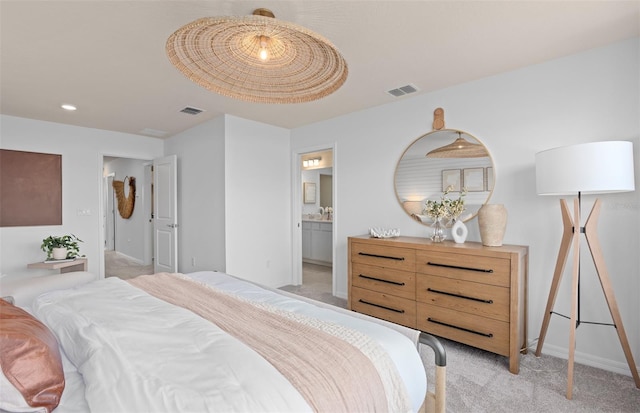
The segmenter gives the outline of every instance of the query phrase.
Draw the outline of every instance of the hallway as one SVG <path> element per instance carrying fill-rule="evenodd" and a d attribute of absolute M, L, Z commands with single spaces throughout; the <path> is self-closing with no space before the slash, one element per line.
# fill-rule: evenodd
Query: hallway
<path fill-rule="evenodd" d="M 118 277 L 122 279 L 129 279 L 138 275 L 153 274 L 153 265 L 141 265 L 132 260 L 128 257 L 121 254 L 113 250 L 104 250 L 105 264 L 105 277 Z"/>

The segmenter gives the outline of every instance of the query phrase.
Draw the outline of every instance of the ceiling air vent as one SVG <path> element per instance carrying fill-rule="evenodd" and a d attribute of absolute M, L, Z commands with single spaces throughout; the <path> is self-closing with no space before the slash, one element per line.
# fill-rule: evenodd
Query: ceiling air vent
<path fill-rule="evenodd" d="M 418 88 L 414 86 L 409 84 L 398 88 L 387 91 L 387 93 L 388 93 L 395 97 L 398 97 L 413 93 L 418 91 Z"/>
<path fill-rule="evenodd" d="M 185 107 L 185 108 L 180 111 L 180 112 L 192 115 L 197 115 L 204 111 L 203 110 L 191 107 Z"/>

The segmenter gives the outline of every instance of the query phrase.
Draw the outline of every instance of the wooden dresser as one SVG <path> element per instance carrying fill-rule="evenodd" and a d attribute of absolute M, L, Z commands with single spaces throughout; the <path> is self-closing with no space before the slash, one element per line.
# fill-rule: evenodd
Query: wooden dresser
<path fill-rule="evenodd" d="M 475 242 L 456 244 L 450 241 L 435 243 L 426 238 L 408 237 L 381 239 L 360 236 L 349 238 L 349 289 L 348 306 L 351 310 L 366 314 L 509 357 L 509 370 L 516 375 L 519 371 L 519 353 L 526 352 L 528 246 L 504 245 L 500 247 L 487 247 Z"/>

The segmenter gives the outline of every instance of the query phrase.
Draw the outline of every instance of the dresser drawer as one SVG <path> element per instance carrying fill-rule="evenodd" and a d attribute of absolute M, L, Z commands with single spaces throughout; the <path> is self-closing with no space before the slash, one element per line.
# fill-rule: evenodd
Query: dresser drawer
<path fill-rule="evenodd" d="M 510 306 L 510 292 L 508 288 L 442 277 L 418 274 L 416 285 L 416 300 L 421 302 L 494 319 L 505 322 L 509 322 Z"/>
<path fill-rule="evenodd" d="M 415 301 L 379 292 L 372 291 L 356 287 L 352 287 L 351 296 L 351 310 L 370 315 L 374 317 L 386 320 L 409 327 L 415 328 L 416 322 L 416 305 Z"/>
<path fill-rule="evenodd" d="M 415 299 L 415 272 L 410 272 L 390 269 L 363 264 L 355 263 L 352 266 L 352 285 L 370 290 L 387 293 L 393 295 L 413 300 Z"/>
<path fill-rule="evenodd" d="M 420 330 L 502 355 L 509 356 L 510 352 L 509 339 L 509 323 L 493 320 L 472 314 L 464 313 L 423 303 L 417 303 L 417 328 Z"/>
<path fill-rule="evenodd" d="M 358 263 L 406 271 L 415 272 L 415 250 L 406 248 L 390 247 L 383 244 L 377 245 L 373 244 L 353 242 L 351 245 L 351 262 Z"/>
<path fill-rule="evenodd" d="M 428 251 L 417 251 L 416 256 L 416 271 L 423 274 L 434 275 L 457 279 L 506 287 L 510 287 L 510 260 L 498 258 L 474 255 Z"/>

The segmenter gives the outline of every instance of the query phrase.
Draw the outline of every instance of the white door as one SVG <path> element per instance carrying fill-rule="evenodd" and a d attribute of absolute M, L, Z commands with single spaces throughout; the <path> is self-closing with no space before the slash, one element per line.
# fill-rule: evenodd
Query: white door
<path fill-rule="evenodd" d="M 153 160 L 153 193 L 154 205 L 153 209 L 154 245 L 154 272 L 177 272 L 178 265 L 177 208 L 177 155 L 165 157 Z"/>

